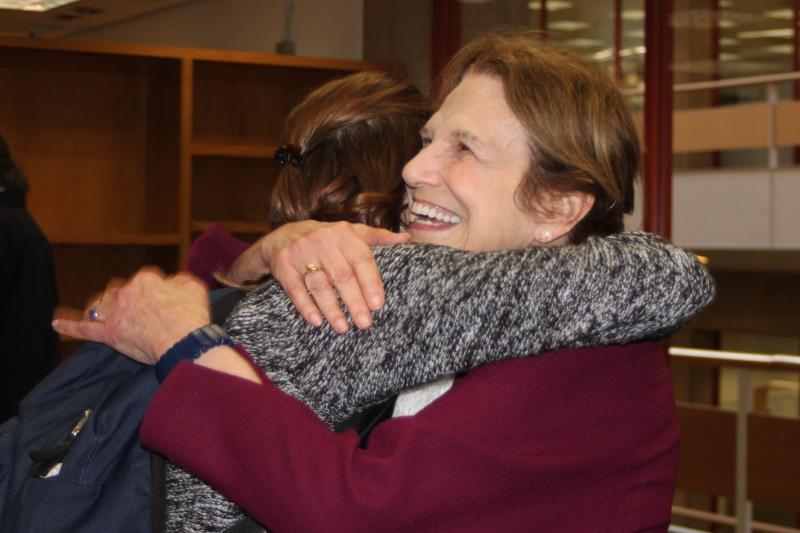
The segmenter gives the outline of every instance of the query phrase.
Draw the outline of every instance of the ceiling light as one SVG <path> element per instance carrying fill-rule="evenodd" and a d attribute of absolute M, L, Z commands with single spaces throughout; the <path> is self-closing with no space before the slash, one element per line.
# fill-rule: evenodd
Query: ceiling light
<path fill-rule="evenodd" d="M 783 55 L 790 55 L 794 53 L 794 47 L 790 44 L 782 44 L 778 45 L 772 45 L 765 47 L 765 50 L 771 53 Z"/>
<path fill-rule="evenodd" d="M 563 20 L 560 21 L 548 22 L 547 27 L 548 30 L 563 31 L 574 31 L 586 29 L 590 27 L 589 23 L 581 21 Z"/>
<path fill-rule="evenodd" d="M 573 7 L 573 2 L 562 0 L 546 0 L 546 9 L 548 12 L 553 11 L 557 11 Z M 538 0 L 532 0 L 528 2 L 528 8 L 531 10 L 541 10 L 541 2 Z"/>
<path fill-rule="evenodd" d="M 643 10 L 631 9 L 621 11 L 621 16 L 623 20 L 634 21 L 643 21 L 645 18 L 645 13 Z"/>
<path fill-rule="evenodd" d="M 734 3 L 730 0 L 719 0 L 719 7 L 722 8 L 729 8 L 733 7 Z"/>
<path fill-rule="evenodd" d="M 780 9 L 768 11 L 765 12 L 764 15 L 769 18 L 785 20 L 793 20 L 793 10 L 789 8 L 785 9 Z"/>
<path fill-rule="evenodd" d="M 794 34 L 792 28 L 782 28 L 778 29 L 738 32 L 738 37 L 741 39 L 776 38 L 791 38 Z"/>
<path fill-rule="evenodd" d="M 9 9 L 29 11 L 40 12 L 47 11 L 76 1 L 78 0 L 41 0 L 37 1 L 27 0 L 0 0 L 0 9 Z"/>
<path fill-rule="evenodd" d="M 640 29 L 635 29 L 633 30 L 629 30 L 624 32 L 624 36 L 629 37 L 635 39 L 644 39 L 645 35 L 645 34 L 644 30 Z"/>
<path fill-rule="evenodd" d="M 740 44 L 738 39 L 737 38 L 729 37 L 721 37 L 719 41 L 720 47 L 736 46 Z"/>
<path fill-rule="evenodd" d="M 741 59 L 741 55 L 740 54 L 732 53 L 720 53 L 719 56 L 719 61 L 724 62 L 730 62 L 737 61 Z"/>
<path fill-rule="evenodd" d="M 628 57 L 636 55 L 641 55 L 645 54 L 646 50 L 645 46 L 635 46 L 637 47 L 625 48 L 621 49 L 619 52 L 620 57 Z"/>
<path fill-rule="evenodd" d="M 572 48 L 590 48 L 600 46 L 604 43 L 602 40 L 589 38 L 575 38 L 564 41 L 564 44 Z"/>
<path fill-rule="evenodd" d="M 719 23 L 719 28 L 724 29 L 728 29 L 736 27 L 738 25 L 737 22 L 728 18 L 720 18 Z"/>
<path fill-rule="evenodd" d="M 607 48 L 600 51 L 593 53 L 591 57 L 596 61 L 601 61 L 608 60 L 614 57 L 614 48 Z"/>

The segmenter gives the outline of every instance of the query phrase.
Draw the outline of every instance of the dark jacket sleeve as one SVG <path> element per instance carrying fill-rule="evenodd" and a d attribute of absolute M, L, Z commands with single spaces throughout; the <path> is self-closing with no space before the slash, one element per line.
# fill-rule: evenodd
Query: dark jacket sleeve
<path fill-rule="evenodd" d="M 356 433 L 334 434 L 308 408 L 267 382 L 259 385 L 189 363 L 181 363 L 162 385 L 148 409 L 141 430 L 142 443 L 208 481 L 272 531 L 625 531 L 664 527 L 669 522 L 678 436 L 668 372 L 660 344 L 648 343 L 623 347 L 583 350 L 566 357 L 558 352 L 538 358 L 507 361 L 481 368 L 457 380 L 452 390 L 414 417 L 392 419 L 375 428 L 366 448 L 359 448 Z"/>

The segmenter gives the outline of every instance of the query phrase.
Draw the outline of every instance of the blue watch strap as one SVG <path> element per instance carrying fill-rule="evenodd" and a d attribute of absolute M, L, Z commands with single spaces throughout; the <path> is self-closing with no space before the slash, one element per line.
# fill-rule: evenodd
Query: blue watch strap
<path fill-rule="evenodd" d="M 234 342 L 221 327 L 215 324 L 208 324 L 189 333 L 164 353 L 155 366 L 156 376 L 160 384 L 167 377 L 174 367 L 178 365 L 182 360 L 194 360 L 210 349 L 221 345 L 234 346 Z"/>

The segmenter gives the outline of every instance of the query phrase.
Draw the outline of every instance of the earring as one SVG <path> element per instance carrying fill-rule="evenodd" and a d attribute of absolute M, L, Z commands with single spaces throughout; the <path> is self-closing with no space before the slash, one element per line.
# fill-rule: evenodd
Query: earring
<path fill-rule="evenodd" d="M 551 232 L 545 230 L 545 231 L 538 232 L 535 236 L 536 241 L 541 244 L 546 244 L 550 243 L 553 239 Z"/>

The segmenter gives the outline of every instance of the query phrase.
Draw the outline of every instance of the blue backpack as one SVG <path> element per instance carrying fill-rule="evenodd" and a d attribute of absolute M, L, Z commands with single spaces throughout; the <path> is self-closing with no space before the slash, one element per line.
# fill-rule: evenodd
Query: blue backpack
<path fill-rule="evenodd" d="M 20 403 L 18 415 L 0 426 L 0 531 L 7 533 L 51 533 L 164 532 L 164 459 L 143 449 L 139 443 L 139 427 L 149 402 L 158 386 L 153 367 L 137 363 L 102 344 L 86 343 L 33 389 Z M 374 426 L 391 415 L 394 402 L 393 398 L 350 417 L 336 431 L 356 430 L 365 442 Z M 211 292 L 212 321 L 221 325 L 243 293 L 235 289 L 219 289 Z M 261 533 L 266 531 L 251 518 L 246 517 L 227 529 L 225 533 Z"/>
<path fill-rule="evenodd" d="M 136 363 L 102 344 L 86 343 L 34 388 L 20 403 L 18 415 L 0 425 L 0 531 L 22 533 L 79 532 L 147 532 L 153 530 L 152 487 L 151 455 L 139 445 L 139 427 L 150 399 L 159 386 L 152 367 Z M 214 305 L 214 321 L 223 320 L 238 299 L 226 298 L 228 305 Z M 212 304 L 235 291 L 229 288 L 212 291 Z"/>

